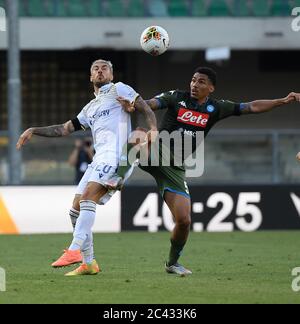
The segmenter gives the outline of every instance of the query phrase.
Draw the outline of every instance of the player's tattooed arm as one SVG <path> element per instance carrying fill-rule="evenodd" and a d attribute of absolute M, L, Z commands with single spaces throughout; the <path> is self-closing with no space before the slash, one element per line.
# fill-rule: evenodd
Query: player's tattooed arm
<path fill-rule="evenodd" d="M 123 98 L 124 97 L 118 97 L 117 99 L 120 103 L 125 111 L 129 113 L 131 113 L 135 111 L 135 103 Z M 159 109 L 160 107 L 160 103 L 158 99 L 154 98 L 153 99 L 145 100 L 146 104 L 154 111 Z"/>
<path fill-rule="evenodd" d="M 61 125 L 56 125 L 44 127 L 35 127 L 27 129 L 20 137 L 16 145 L 17 149 L 19 149 L 29 141 L 33 135 L 35 135 L 45 137 L 61 137 L 66 136 L 70 134 L 75 131 L 75 129 L 71 120 Z"/>
<path fill-rule="evenodd" d="M 134 108 L 140 112 L 144 114 L 146 121 L 148 125 L 151 130 L 157 130 L 157 123 L 156 118 L 154 113 L 149 106 L 143 99 L 140 95 L 135 101 L 134 104 Z"/>
<path fill-rule="evenodd" d="M 146 101 L 146 102 L 150 108 L 154 111 L 158 110 L 159 108 L 160 110 L 160 103 L 158 99 L 154 98 L 153 99 L 147 100 Z"/>
<path fill-rule="evenodd" d="M 240 109 L 242 114 L 258 113 L 262 113 L 270 111 L 274 108 L 283 105 L 288 104 L 295 101 L 300 102 L 300 93 L 291 92 L 289 95 L 284 98 L 277 99 L 271 100 L 257 100 L 249 103 L 241 104 Z"/>

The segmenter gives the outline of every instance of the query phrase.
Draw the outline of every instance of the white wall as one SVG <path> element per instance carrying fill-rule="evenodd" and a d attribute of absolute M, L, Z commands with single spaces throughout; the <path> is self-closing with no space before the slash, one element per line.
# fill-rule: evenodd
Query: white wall
<path fill-rule="evenodd" d="M 122 49 L 122 50 L 139 48 L 139 35 L 149 25 L 160 25 L 167 29 L 170 35 L 172 49 L 202 49 L 213 46 L 229 46 L 233 49 L 300 49 L 300 32 L 293 31 L 291 27 L 293 17 L 285 18 L 246 18 L 242 19 L 236 18 L 183 18 L 179 19 L 169 18 L 143 18 L 139 19 L 99 18 L 41 18 L 22 18 L 20 22 L 21 36 L 21 49 L 75 49 L 84 47 Z M 0 35 L 0 49 L 5 48 L 6 36 L 2 31 Z"/>
<path fill-rule="evenodd" d="M 7 232 L 7 228 L 8 218 L 14 223 L 17 229 L 15 234 L 44 233 L 63 233 L 72 232 L 72 227 L 68 213 L 72 203 L 76 187 L 70 186 L 48 186 L 46 187 L 0 187 L 0 234 Z M 121 228 L 121 205 L 120 194 L 118 191 L 105 206 L 98 206 L 95 224 L 93 228 L 94 232 L 120 232 Z"/>

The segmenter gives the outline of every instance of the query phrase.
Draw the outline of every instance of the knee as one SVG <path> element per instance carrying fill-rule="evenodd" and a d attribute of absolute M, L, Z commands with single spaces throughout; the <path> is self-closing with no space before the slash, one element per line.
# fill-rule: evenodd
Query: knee
<path fill-rule="evenodd" d="M 81 197 L 75 197 L 73 201 L 72 208 L 78 211 L 80 210 L 80 203 Z"/>
<path fill-rule="evenodd" d="M 92 200 L 92 191 L 88 188 L 86 188 L 84 192 L 81 196 L 81 199 L 79 200 Z"/>
<path fill-rule="evenodd" d="M 186 214 L 186 215 L 180 217 L 176 217 L 175 219 L 176 221 L 176 225 L 181 228 L 183 229 L 187 229 L 190 228 L 191 224 L 191 219 L 190 214 Z"/>

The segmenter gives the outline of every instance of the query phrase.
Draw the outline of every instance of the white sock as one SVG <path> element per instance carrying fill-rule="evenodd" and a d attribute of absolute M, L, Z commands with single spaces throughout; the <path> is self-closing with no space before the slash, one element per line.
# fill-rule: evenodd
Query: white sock
<path fill-rule="evenodd" d="M 87 238 L 91 232 L 93 224 L 94 224 L 96 213 L 96 203 L 93 201 L 87 200 L 84 200 L 80 201 L 80 214 L 78 219 L 77 220 L 74 233 L 73 234 L 73 240 L 69 248 L 69 250 L 78 250 L 78 249 L 82 250 L 82 247 Z"/>
<path fill-rule="evenodd" d="M 84 243 L 82 247 L 83 262 L 86 264 L 91 264 L 94 259 L 94 255 L 93 240 L 93 235 L 91 231 Z"/>
<path fill-rule="evenodd" d="M 74 231 L 75 229 L 76 223 L 79 216 L 80 212 L 76 210 L 73 208 L 71 208 L 69 212 L 69 214 Z"/>
<path fill-rule="evenodd" d="M 93 240 L 93 236 L 92 231 L 88 236 L 84 243 L 82 247 L 82 256 L 83 254 L 84 263 L 93 263 L 91 262 L 95 259 L 94 255 Z M 72 225 L 74 230 L 75 230 L 76 223 L 79 216 L 80 212 L 73 208 L 71 208 L 69 213 Z"/>

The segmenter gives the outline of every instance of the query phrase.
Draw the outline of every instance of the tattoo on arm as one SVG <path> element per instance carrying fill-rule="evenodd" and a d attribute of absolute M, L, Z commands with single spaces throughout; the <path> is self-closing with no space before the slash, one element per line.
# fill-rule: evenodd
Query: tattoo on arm
<path fill-rule="evenodd" d="M 157 99 L 153 98 L 154 99 L 146 100 L 145 101 L 152 110 L 154 110 L 154 111 L 159 109 L 160 107 L 159 101 Z"/>
<path fill-rule="evenodd" d="M 36 135 L 44 137 L 61 137 L 66 136 L 70 134 L 75 131 L 74 127 L 71 121 L 69 121 L 65 123 L 60 125 L 56 125 L 44 127 L 38 127 L 33 129 L 33 134 Z"/>
<path fill-rule="evenodd" d="M 150 108 L 148 104 L 144 101 L 142 97 L 139 96 L 136 100 L 134 105 L 136 109 L 144 114 L 148 125 L 151 129 L 156 128 L 157 128 L 156 118 L 154 113 Z"/>
<path fill-rule="evenodd" d="M 252 114 L 253 112 L 251 105 L 251 103 L 246 103 L 242 104 L 240 108 L 241 114 Z"/>

